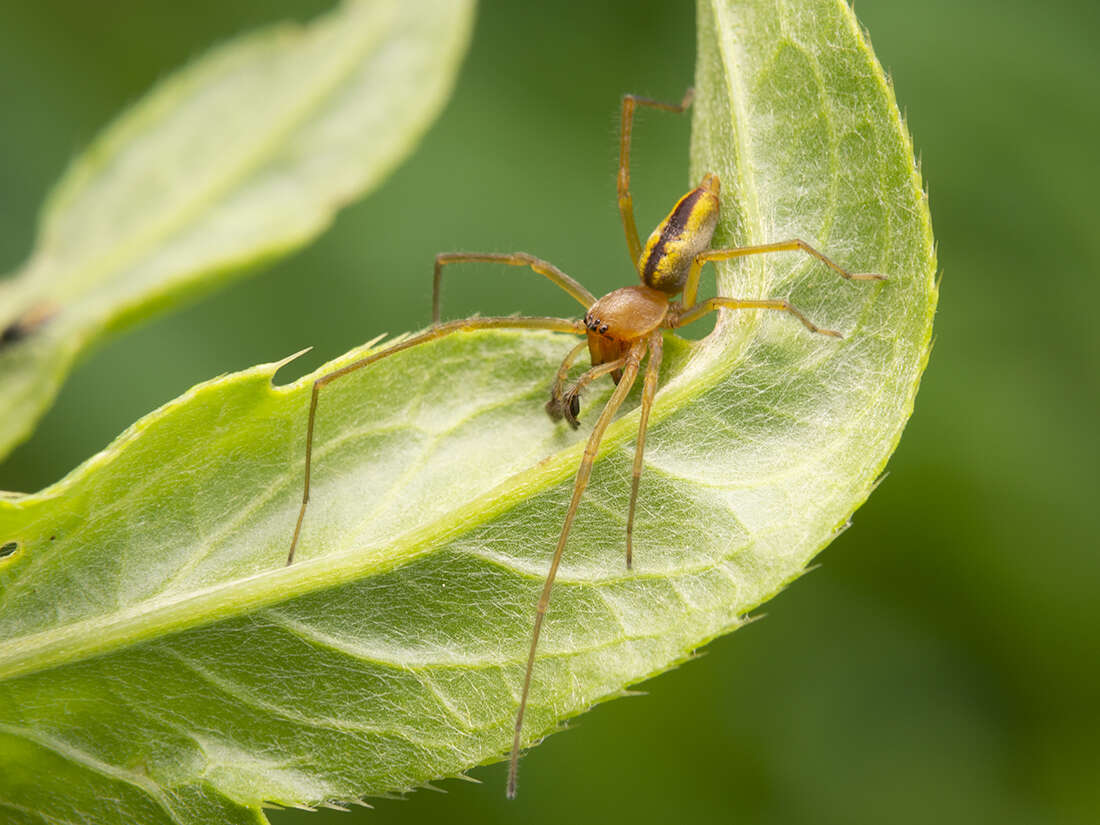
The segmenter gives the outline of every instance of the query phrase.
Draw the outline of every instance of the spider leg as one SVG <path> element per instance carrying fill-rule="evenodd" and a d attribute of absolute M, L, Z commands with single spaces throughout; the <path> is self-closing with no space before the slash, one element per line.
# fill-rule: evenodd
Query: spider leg
<path fill-rule="evenodd" d="M 307 427 L 303 492 L 301 504 L 287 558 L 287 565 L 292 565 L 309 499 L 311 476 L 312 454 L 316 414 L 320 391 L 331 382 L 376 362 L 384 358 L 415 346 L 459 332 L 483 329 L 542 329 L 584 335 L 585 329 L 582 322 L 559 318 L 511 316 L 462 319 L 435 326 L 424 332 L 401 341 L 380 351 L 371 353 L 365 357 L 316 379 L 313 384 Z"/>
<path fill-rule="evenodd" d="M 676 113 L 683 113 L 693 101 L 694 91 L 689 87 L 680 103 L 669 103 L 629 94 L 622 98 L 619 171 L 617 181 L 618 202 L 632 264 L 637 266 L 641 253 L 641 245 L 634 215 L 632 197 L 630 191 L 630 157 L 633 122 L 636 107 L 640 105 Z"/>
<path fill-rule="evenodd" d="M 582 460 L 577 473 L 572 496 L 565 518 L 562 529 L 537 606 L 519 707 L 516 718 L 513 743 L 510 759 L 507 792 L 508 798 L 515 798 L 517 771 L 523 721 L 529 693 L 535 657 L 543 620 L 549 603 L 552 587 L 581 497 L 587 485 L 601 440 L 605 431 L 633 385 L 639 370 L 639 365 L 646 349 L 646 339 L 640 339 L 633 343 L 628 353 L 623 376 L 594 426 L 585 448 Z"/>
<path fill-rule="evenodd" d="M 440 324 L 441 302 L 441 291 L 443 267 L 453 263 L 468 262 L 479 262 L 500 263 L 511 266 L 528 266 L 535 272 L 546 277 L 570 295 L 587 309 L 597 300 L 584 286 L 551 263 L 523 252 L 509 253 L 466 253 L 456 252 L 437 254 L 435 261 L 433 284 L 432 319 L 433 326 Z"/>
<path fill-rule="evenodd" d="M 800 239 L 750 246 L 722 249 L 712 249 L 697 255 L 692 264 L 684 287 L 682 304 L 687 309 L 695 305 L 702 266 L 709 261 L 718 261 L 758 254 L 782 251 L 802 251 L 818 259 L 846 280 L 886 280 L 885 276 L 872 273 L 851 273 L 841 267 L 826 256 Z"/>
<path fill-rule="evenodd" d="M 565 413 L 564 400 L 564 388 L 568 373 L 573 364 L 583 351 L 587 349 L 587 340 L 582 340 L 564 358 L 556 374 L 554 383 L 551 389 L 551 398 L 546 405 L 546 411 L 553 421 L 561 420 Z"/>
<path fill-rule="evenodd" d="M 719 308 L 738 309 L 748 309 L 757 308 L 777 310 L 787 312 L 799 320 L 806 328 L 812 332 L 838 338 L 844 337 L 839 331 L 819 327 L 785 299 L 742 299 L 722 297 L 715 297 L 705 301 L 680 314 L 673 322 L 672 327 L 680 327 L 691 323 Z"/>
<path fill-rule="evenodd" d="M 659 329 L 650 334 L 649 343 L 649 360 L 646 367 L 640 410 L 640 417 L 638 435 L 633 464 L 631 493 L 629 502 L 626 532 L 626 568 L 632 570 L 632 536 L 636 504 L 642 468 L 646 434 L 649 417 L 657 390 L 659 371 L 663 353 L 663 339 Z"/>
<path fill-rule="evenodd" d="M 579 394 L 583 388 L 593 381 L 603 376 L 620 370 L 630 359 L 629 351 L 624 355 L 617 359 L 591 368 L 580 376 L 569 389 L 563 392 L 558 410 L 560 417 L 564 416 L 575 430 L 580 423 L 577 417 L 579 413 Z M 552 411 L 551 418 L 555 417 Z"/>

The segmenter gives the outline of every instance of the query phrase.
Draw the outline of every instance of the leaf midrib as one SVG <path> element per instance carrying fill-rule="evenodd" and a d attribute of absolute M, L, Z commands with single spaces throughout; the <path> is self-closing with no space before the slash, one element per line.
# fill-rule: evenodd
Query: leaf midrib
<path fill-rule="evenodd" d="M 748 97 L 742 84 L 737 84 L 737 80 L 729 69 L 733 65 L 737 65 L 736 57 L 727 53 L 724 38 L 717 38 L 717 46 L 722 55 L 721 66 L 723 70 L 722 74 L 728 93 L 731 134 L 736 144 L 736 163 L 738 174 L 739 190 L 749 196 L 746 203 L 744 199 L 738 202 L 745 216 L 746 229 L 761 229 L 759 194 L 754 170 L 747 162 L 749 147 L 745 129 L 740 126 L 749 120 L 744 107 Z M 765 242 L 761 235 L 749 235 L 743 242 L 752 244 Z M 718 15 L 722 12 L 712 5 L 712 17 L 715 27 L 719 27 Z M 722 272 L 716 263 L 717 272 Z"/>

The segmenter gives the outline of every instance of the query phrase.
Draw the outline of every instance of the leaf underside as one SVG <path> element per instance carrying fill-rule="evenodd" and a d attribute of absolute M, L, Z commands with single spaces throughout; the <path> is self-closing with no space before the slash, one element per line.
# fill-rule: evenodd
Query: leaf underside
<path fill-rule="evenodd" d="M 282 23 L 219 47 L 161 84 L 111 126 L 76 160 L 46 202 L 32 256 L 16 276 L 0 284 L 0 331 L 21 320 L 49 319 L 16 345 L 0 345 L 0 458 L 26 437 L 52 400 L 76 358 L 99 338 L 304 245 L 326 228 L 339 208 L 378 184 L 410 150 L 447 97 L 469 36 L 472 0 L 409 4 L 393 0 L 347 0 L 342 7 L 305 26 Z"/>
<path fill-rule="evenodd" d="M 537 594 L 564 514 L 586 433 L 550 423 L 541 410 L 549 380 L 572 340 L 552 333 L 460 334 L 404 352 L 329 385 L 321 396 L 313 494 L 296 565 L 282 567 L 300 495 L 309 376 L 284 387 L 270 383 L 278 365 L 264 365 L 202 385 L 144 419 L 60 483 L 34 496 L 0 503 L 0 543 L 18 541 L 0 571 L 0 807 L 15 822 L 257 822 L 260 803 L 315 804 L 403 790 L 498 759 L 507 751 Z M 714 170 L 724 183 L 719 245 L 803 237 L 852 269 L 886 273 L 885 283 L 848 283 L 794 252 L 753 258 L 719 268 L 722 295 L 788 297 L 818 322 L 845 332 L 841 341 L 813 335 L 780 312 L 724 314 L 712 335 L 697 344 L 668 338 L 669 354 L 649 434 L 636 530 L 635 571 L 625 571 L 623 536 L 637 417 L 636 394 L 609 430 L 556 584 L 534 678 L 525 738 L 533 742 L 570 716 L 677 662 L 797 577 L 868 495 L 901 434 L 928 354 L 935 298 L 933 245 L 926 202 L 893 94 L 847 6 L 841 1 L 700 3 L 691 179 Z M 609 391 L 605 386 L 584 399 L 589 423 Z"/>

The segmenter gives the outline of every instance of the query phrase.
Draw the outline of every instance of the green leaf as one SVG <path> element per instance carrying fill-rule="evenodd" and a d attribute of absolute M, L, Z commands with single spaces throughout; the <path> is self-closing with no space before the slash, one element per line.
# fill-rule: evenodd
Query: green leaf
<path fill-rule="evenodd" d="M 0 808 L 20 824 L 61 820 L 186 823 L 262 821 L 260 803 L 313 804 L 405 789 L 503 757 L 508 747 L 536 599 L 564 514 L 586 432 L 549 423 L 541 409 L 550 379 L 572 340 L 545 332 L 459 334 L 394 356 L 327 386 L 320 399 L 313 496 L 295 566 L 283 566 L 300 496 L 310 377 L 272 387 L 275 364 L 207 382 L 147 417 L 65 479 L 39 494 L 0 503 L 0 637 Z M 669 354 L 647 444 L 632 573 L 623 569 L 624 525 L 638 412 L 633 401 L 608 432 L 557 581 L 534 678 L 525 738 L 533 742 L 569 717 L 676 663 L 797 577 L 869 494 L 905 426 L 928 353 L 935 298 L 934 257 L 927 205 L 893 94 L 847 6 L 837 1 L 721 4 L 701 3 L 692 176 L 717 170 L 724 184 L 722 243 L 805 237 L 854 269 L 886 273 L 888 282 L 851 284 L 794 252 L 754 258 L 721 268 L 723 294 L 789 296 L 816 321 L 845 331 L 842 342 L 814 335 L 781 313 L 741 312 L 723 316 L 712 335 L 695 344 L 668 337 Z M 608 388 L 586 397 L 584 417 L 591 422 Z M 325 367 L 349 363 L 362 349 Z"/>
<path fill-rule="evenodd" d="M 165 81 L 111 125 L 71 167 L 47 201 L 33 254 L 16 277 L 0 284 L 0 331 L 23 318 L 50 318 L 16 345 L 0 345 L 0 458 L 28 435 L 55 395 L 75 359 L 99 338 L 307 243 L 327 227 L 340 207 L 377 185 L 410 150 L 447 98 L 470 33 L 473 0 L 406 3 L 395 0 L 351 0 L 307 26 L 280 24 L 225 44 Z"/>

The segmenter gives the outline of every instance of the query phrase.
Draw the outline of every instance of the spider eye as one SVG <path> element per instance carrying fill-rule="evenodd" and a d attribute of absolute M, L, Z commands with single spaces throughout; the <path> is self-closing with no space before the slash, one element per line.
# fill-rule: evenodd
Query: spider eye
<path fill-rule="evenodd" d="M 569 409 L 572 417 L 576 418 L 579 413 L 580 408 L 579 397 L 575 395 L 570 398 L 569 405 Z"/>

